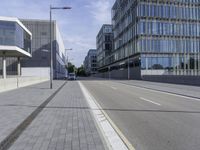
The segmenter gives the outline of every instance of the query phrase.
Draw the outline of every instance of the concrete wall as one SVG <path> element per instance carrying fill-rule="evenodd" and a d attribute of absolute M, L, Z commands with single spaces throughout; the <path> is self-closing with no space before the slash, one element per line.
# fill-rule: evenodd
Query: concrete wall
<path fill-rule="evenodd" d="M 14 77 L 16 78 L 12 77 L 14 78 L 0 79 L 0 92 L 3 92 L 11 90 L 18 88 L 27 86 L 43 82 L 50 80 L 48 78 L 40 77 L 42 78 L 38 77 L 19 77 L 21 78 Z"/>
<path fill-rule="evenodd" d="M 50 74 L 50 68 L 48 67 L 22 67 L 21 69 L 21 73 L 22 77 L 44 77 L 49 78 Z"/>
<path fill-rule="evenodd" d="M 111 71 L 111 78 L 116 79 L 127 79 L 128 78 L 128 74 L 127 71 L 128 73 L 127 69 L 122 69 L 124 70 L 115 70 Z"/>
<path fill-rule="evenodd" d="M 137 80 L 141 80 L 141 71 L 140 67 L 134 67 L 136 68 L 131 68 L 130 71 L 130 79 Z"/>
<path fill-rule="evenodd" d="M 157 82 L 169 83 L 178 84 L 191 85 L 195 85 L 200 86 L 200 76 L 184 76 L 168 75 L 161 75 L 163 76 L 155 75 L 144 75 L 142 78 L 143 80 Z"/>
<path fill-rule="evenodd" d="M 114 79 L 128 79 L 128 69 L 124 69 L 122 70 L 112 70 L 110 73 L 110 75 L 109 74 L 109 72 L 103 73 L 99 73 L 93 76 L 97 77 L 104 78 L 109 78 L 109 77 L 110 76 L 110 78 Z M 130 79 L 141 79 L 141 74 L 139 66 L 138 68 L 130 68 Z"/>

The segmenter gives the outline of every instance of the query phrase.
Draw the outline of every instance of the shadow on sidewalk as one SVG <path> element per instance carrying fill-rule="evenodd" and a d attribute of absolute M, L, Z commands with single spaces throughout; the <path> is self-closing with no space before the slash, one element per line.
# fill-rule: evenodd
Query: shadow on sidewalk
<path fill-rule="evenodd" d="M 74 109 L 91 110 L 98 110 L 111 111 L 128 112 L 151 112 L 155 113 L 153 112 L 164 113 L 200 113 L 200 111 L 178 110 L 164 110 L 158 109 L 160 110 L 146 109 L 120 109 L 116 108 L 116 109 L 111 108 L 95 109 L 87 107 L 70 107 L 54 106 L 48 106 L 44 107 L 32 105 L 25 105 L 11 104 L 7 104 L 5 105 L 0 105 L 0 107 L 24 107 L 37 108 L 54 109 Z"/>

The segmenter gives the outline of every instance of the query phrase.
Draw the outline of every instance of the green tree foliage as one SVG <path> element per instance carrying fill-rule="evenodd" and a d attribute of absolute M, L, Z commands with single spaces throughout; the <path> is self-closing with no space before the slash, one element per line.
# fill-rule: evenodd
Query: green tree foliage
<path fill-rule="evenodd" d="M 86 76 L 86 75 L 83 65 L 80 65 L 82 66 L 78 68 L 77 71 L 77 76 L 82 76 L 82 77 Z"/>
<path fill-rule="evenodd" d="M 74 64 L 73 66 L 73 64 L 69 62 L 67 67 L 68 71 L 68 73 L 72 73 L 76 72 L 76 68 Z"/>

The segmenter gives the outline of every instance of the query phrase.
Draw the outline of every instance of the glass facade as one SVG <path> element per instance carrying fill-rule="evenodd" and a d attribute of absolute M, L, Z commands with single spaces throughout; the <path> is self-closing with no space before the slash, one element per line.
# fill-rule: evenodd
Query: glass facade
<path fill-rule="evenodd" d="M 144 1 L 145 2 L 140 1 L 142 2 L 138 5 L 138 11 L 137 9 L 138 16 L 145 17 L 159 17 L 163 19 L 177 19 L 192 20 L 196 20 L 200 17 L 199 10 L 198 6 L 200 2 L 199 0 L 194 1 L 192 0 L 188 0 L 184 2 L 182 1 L 183 2 L 177 0 L 170 3 L 170 0 L 166 0 L 159 3 L 158 3 L 154 1 L 148 2 L 148 3 Z"/>
<path fill-rule="evenodd" d="M 199 0 L 195 2 L 191 1 L 193 0 L 188 0 L 187 3 L 183 2 L 177 0 L 170 3 L 169 4 L 170 0 L 169 0 L 158 3 L 152 1 L 151 3 L 143 2 L 141 2 L 137 8 L 139 9 L 137 10 L 138 16 L 145 17 L 159 17 L 163 19 L 167 18 L 168 19 L 178 19 L 191 20 L 195 20 L 199 19 L 199 6 L 198 6 L 200 2 Z"/>
<path fill-rule="evenodd" d="M 9 46 L 16 46 L 24 50 L 29 53 L 31 53 L 31 37 L 18 23 L 14 22 L 4 21 L 0 21 L 0 45 Z"/>
<path fill-rule="evenodd" d="M 113 63 L 123 61 L 128 61 L 129 56 L 134 62 L 134 57 L 140 55 L 140 66 L 142 75 L 190 75 L 200 75 L 200 7 L 199 9 L 200 0 L 168 0 L 164 1 L 160 0 L 156 1 L 152 0 L 147 1 L 143 0 L 138 1 L 134 0 L 123 0 L 125 1 L 116 0 L 116 1 L 112 9 L 112 18 L 114 34 L 114 42 Z"/>
<path fill-rule="evenodd" d="M 138 34 L 145 35 L 156 35 L 173 36 L 178 36 L 191 37 L 195 37 L 199 36 L 200 29 L 200 25 L 199 27 L 198 23 L 192 22 L 175 22 L 177 21 L 171 22 L 156 20 L 147 20 L 141 19 L 138 24 Z"/>
<path fill-rule="evenodd" d="M 113 49 L 113 38 L 112 25 L 104 24 L 101 28 L 96 38 L 97 55 L 98 69 L 99 71 L 104 67 L 110 63 L 110 55 Z"/>
<path fill-rule="evenodd" d="M 186 55 L 182 54 L 176 54 L 170 55 L 172 54 L 164 55 L 154 55 L 144 54 L 146 55 L 141 55 L 141 63 L 142 75 L 149 74 L 147 75 L 155 74 L 159 74 L 160 71 L 160 74 L 169 75 L 175 75 L 173 74 L 180 75 L 198 75 L 198 70 L 200 66 L 200 57 L 195 55 L 196 54 L 190 54 Z"/>
<path fill-rule="evenodd" d="M 199 53 L 200 51 L 200 40 L 198 39 L 192 39 L 188 38 L 183 39 L 171 38 L 140 38 L 142 39 L 138 40 L 138 48 L 140 52 L 147 52 L 164 53 Z"/>
<path fill-rule="evenodd" d="M 84 64 L 84 68 L 86 72 L 87 75 L 96 74 L 97 72 L 97 50 L 95 49 L 90 49 L 88 52 L 86 58 L 85 56 Z"/>

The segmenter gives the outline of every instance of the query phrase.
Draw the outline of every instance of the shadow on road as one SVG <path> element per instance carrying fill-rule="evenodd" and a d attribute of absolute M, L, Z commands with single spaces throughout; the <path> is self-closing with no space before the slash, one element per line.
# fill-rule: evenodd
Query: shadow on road
<path fill-rule="evenodd" d="M 41 107 L 39 108 L 54 109 L 75 109 L 92 110 L 99 110 L 110 111 L 127 112 L 149 112 L 147 113 L 151 112 L 156 113 L 154 112 L 163 113 L 200 113 L 200 111 L 196 111 L 184 110 L 164 110 L 158 109 L 160 110 L 146 109 L 141 110 L 139 109 L 127 109 L 111 108 L 95 109 L 87 107 L 70 107 L 54 106 L 50 106 L 42 107 L 34 105 L 25 105 L 11 104 L 8 104 L 4 105 L 0 105 L 0 107 L 24 107 L 37 108 Z"/>

